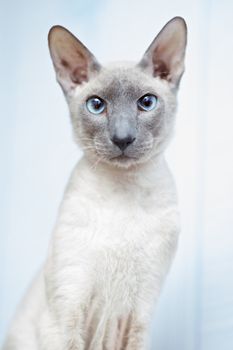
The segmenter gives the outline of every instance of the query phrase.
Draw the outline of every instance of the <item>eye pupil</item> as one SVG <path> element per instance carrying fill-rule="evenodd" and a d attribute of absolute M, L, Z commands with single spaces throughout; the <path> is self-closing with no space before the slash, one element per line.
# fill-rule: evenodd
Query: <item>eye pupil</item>
<path fill-rule="evenodd" d="M 149 96 L 145 96 L 147 97 L 144 97 L 143 101 L 144 105 L 148 107 L 152 105 L 152 101 L 150 97 Z"/>
<path fill-rule="evenodd" d="M 96 98 L 92 100 L 93 109 L 94 108 L 97 110 L 101 107 L 102 103 L 103 102 L 98 99 Z"/>

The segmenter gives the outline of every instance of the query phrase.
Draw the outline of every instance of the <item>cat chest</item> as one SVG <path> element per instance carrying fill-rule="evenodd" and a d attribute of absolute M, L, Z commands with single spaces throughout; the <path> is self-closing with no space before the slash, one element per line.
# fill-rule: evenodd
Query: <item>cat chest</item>
<path fill-rule="evenodd" d="M 132 242 L 123 242 L 120 244 L 111 244 L 106 243 L 100 246 L 95 247 L 92 251 L 93 267 L 93 280 L 95 280 L 95 284 L 94 288 L 98 291 L 98 295 L 103 304 L 110 303 L 115 306 L 116 310 L 121 310 L 121 311 L 129 309 L 136 303 L 141 291 L 153 277 L 154 273 L 154 267 L 151 266 L 152 260 L 148 251 L 138 243 Z"/>
<path fill-rule="evenodd" d="M 175 231 L 177 226 L 177 217 L 176 210 L 172 209 L 165 214 L 162 210 L 150 208 L 150 210 L 146 210 L 138 206 L 128 205 L 100 205 L 98 206 L 89 204 L 80 205 L 72 212 L 71 207 L 63 214 L 56 233 L 55 242 L 56 255 L 63 256 L 65 261 L 72 265 L 86 263 L 87 266 L 94 264 L 97 266 L 100 264 L 104 265 L 102 271 L 110 274 L 108 267 L 112 269 L 124 270 L 133 266 L 134 262 L 141 260 L 147 261 L 154 258 L 154 254 L 156 247 L 166 238 L 166 232 Z"/>
<path fill-rule="evenodd" d="M 106 305 L 106 302 L 115 305 L 114 310 L 121 312 L 132 309 L 132 305 L 136 304 L 141 293 L 153 294 L 155 284 L 161 269 L 160 265 L 164 255 L 168 256 L 173 254 L 173 245 L 170 241 L 170 237 L 164 233 L 170 230 L 169 219 L 158 211 L 147 212 L 143 209 L 130 206 L 117 208 L 105 206 L 105 207 L 88 206 L 82 205 L 74 214 L 69 209 L 68 216 L 63 216 L 63 222 L 60 223 L 55 242 L 54 256 L 56 256 L 56 269 L 63 294 L 63 286 L 71 286 L 75 300 L 80 298 L 80 285 L 84 285 L 89 296 L 95 296 L 98 300 L 98 305 Z M 172 252 L 168 254 L 168 249 Z"/>
<path fill-rule="evenodd" d="M 160 220 L 161 212 L 157 206 L 150 206 L 150 202 L 146 207 L 128 200 L 111 200 L 105 202 L 101 201 L 98 203 L 93 203 L 89 202 L 81 204 L 76 208 L 73 209 L 73 215 L 69 215 L 68 219 L 66 222 L 73 230 L 77 232 L 77 239 L 82 238 L 82 232 L 84 232 L 87 239 L 89 238 L 95 241 L 107 239 L 110 237 L 115 243 L 124 239 L 128 240 L 130 235 L 135 241 L 140 235 L 140 240 L 143 235 L 149 234 L 154 232 Z"/>

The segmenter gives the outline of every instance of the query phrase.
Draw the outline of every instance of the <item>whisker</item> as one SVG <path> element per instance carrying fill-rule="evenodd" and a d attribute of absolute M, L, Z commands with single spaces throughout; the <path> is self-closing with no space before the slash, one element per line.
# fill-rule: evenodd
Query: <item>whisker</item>
<path fill-rule="evenodd" d="M 80 148 L 83 150 L 90 149 L 96 150 L 95 149 L 95 147 L 91 146 L 85 146 Z"/>
<path fill-rule="evenodd" d="M 81 137 L 78 139 L 83 140 L 88 140 L 93 142 L 93 138 Z"/>
<path fill-rule="evenodd" d="M 104 159 L 103 157 L 98 157 L 96 162 L 94 162 L 94 163 L 91 167 L 91 169 L 95 171 L 96 170 L 98 165 L 101 161 L 101 160 L 105 160 Z"/>

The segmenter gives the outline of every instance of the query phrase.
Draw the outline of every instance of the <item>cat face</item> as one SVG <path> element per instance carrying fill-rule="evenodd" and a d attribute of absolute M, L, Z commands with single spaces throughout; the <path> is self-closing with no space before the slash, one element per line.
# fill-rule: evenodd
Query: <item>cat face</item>
<path fill-rule="evenodd" d="M 144 72 L 141 68 L 134 65 L 116 64 L 115 67 L 102 68 L 96 77 L 91 82 L 76 90 L 69 102 L 74 130 L 74 134 L 77 141 L 83 148 L 88 156 L 100 158 L 104 161 L 120 166 L 129 166 L 134 163 L 143 162 L 149 159 L 156 153 L 161 152 L 168 140 L 172 129 L 174 118 L 172 117 L 174 113 L 176 104 L 175 99 L 175 94 L 171 92 L 167 85 L 160 80 L 154 79 Z"/>
<path fill-rule="evenodd" d="M 184 70 L 184 58 L 186 42 L 186 26 L 184 20 L 180 18 L 173 18 L 162 30 L 152 43 L 138 64 L 130 63 L 116 63 L 106 67 L 102 67 L 86 47 L 66 29 L 58 26 L 52 28 L 49 34 L 49 42 L 51 55 L 57 75 L 57 79 L 65 94 L 70 110 L 75 139 L 89 158 L 93 161 L 106 162 L 119 167 L 125 167 L 144 162 L 161 153 L 167 144 L 173 129 L 174 117 L 176 106 L 176 94 L 180 79 Z"/>

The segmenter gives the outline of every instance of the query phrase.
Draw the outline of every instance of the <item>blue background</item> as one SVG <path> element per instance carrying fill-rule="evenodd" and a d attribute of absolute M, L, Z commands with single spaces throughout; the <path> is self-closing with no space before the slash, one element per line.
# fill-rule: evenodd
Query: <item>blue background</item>
<path fill-rule="evenodd" d="M 11 318 L 18 303 L 35 273 L 45 259 L 49 240 L 65 185 L 72 169 L 81 154 L 73 142 L 67 107 L 61 91 L 56 81 L 47 46 L 47 32 L 53 24 L 61 24 L 73 32 L 96 56 L 101 62 L 126 59 L 138 61 L 154 37 L 165 23 L 174 16 L 181 15 L 186 19 L 189 30 L 189 41 L 186 63 L 186 71 L 181 86 L 177 119 L 176 135 L 167 152 L 167 157 L 177 182 L 182 220 L 182 231 L 178 253 L 163 290 L 151 331 L 152 348 L 159 350 L 233 350 L 233 176 L 232 154 L 233 146 L 232 97 L 233 28 L 232 24 L 233 2 L 212 0 L 165 0 L 161 1 L 149 0 L 112 0 L 30 1 L 22 0 L 1 3 L 0 23 L 1 29 L 0 45 L 1 89 L 0 168 L 1 180 L 0 208 L 1 212 L 0 231 L 0 342 L 2 342 Z"/>

